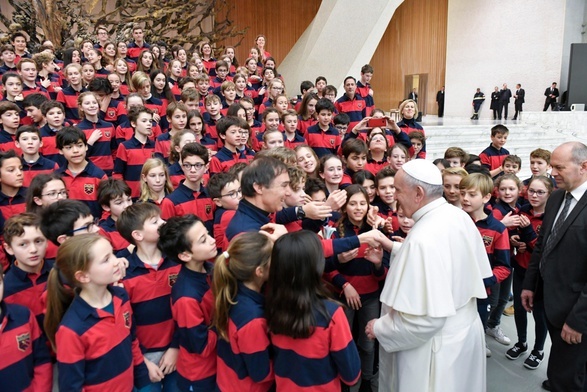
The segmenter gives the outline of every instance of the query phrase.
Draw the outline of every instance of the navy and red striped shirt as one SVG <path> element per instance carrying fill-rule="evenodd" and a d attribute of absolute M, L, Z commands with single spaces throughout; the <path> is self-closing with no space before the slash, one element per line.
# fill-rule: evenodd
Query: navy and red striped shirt
<path fill-rule="evenodd" d="M 371 89 L 371 85 L 367 83 L 365 86 L 361 81 L 357 81 L 356 86 L 356 94 L 360 95 L 365 101 L 366 105 L 366 116 L 370 116 L 375 106 L 373 96 L 369 94 L 369 90 Z"/>
<path fill-rule="evenodd" d="M 507 228 L 490 213 L 487 218 L 476 221 L 475 223 L 482 237 L 492 270 L 493 276 L 484 279 L 485 287 L 490 287 L 505 280 L 511 272 L 510 255 L 510 243 Z"/>
<path fill-rule="evenodd" d="M 253 160 L 255 155 L 253 151 L 245 148 L 245 149 L 241 151 L 233 152 L 224 146 L 218 150 L 218 151 L 211 159 L 209 169 L 210 175 L 222 172 L 226 172 L 233 166 L 237 163 L 241 162 L 249 164 Z"/>
<path fill-rule="evenodd" d="M 204 266 L 207 272 L 199 272 L 193 271 L 182 265 L 176 282 L 171 291 L 172 313 L 177 329 L 179 348 L 179 352 L 177 360 L 178 384 L 179 389 L 183 391 L 211 391 L 215 389 L 216 383 L 216 355 L 217 335 L 215 331 L 209 328 L 212 322 L 213 304 L 214 300 L 210 286 L 212 265 L 206 262 Z"/>
<path fill-rule="evenodd" d="M 75 90 L 71 86 L 67 86 L 57 93 L 56 101 L 62 103 L 65 109 L 65 116 L 66 120 L 76 123 L 81 121 L 78 111 L 78 107 L 77 100 L 81 93 L 88 90 L 84 87 L 79 91 Z"/>
<path fill-rule="evenodd" d="M 28 162 L 23 158 L 21 158 L 23 169 L 23 186 L 28 187 L 34 177 L 40 174 L 49 174 L 59 169 L 59 165 L 55 162 L 40 155 L 38 160 L 34 162 Z"/>
<path fill-rule="evenodd" d="M 52 383 L 53 374 L 49 346 L 32 312 L 24 306 L 0 302 L 0 347 L 2 347 L 2 355 L 0 355 L 0 384 L 3 390 L 10 391 L 21 391 L 25 392 L 48 391 L 52 389 Z"/>
<path fill-rule="evenodd" d="M 508 150 L 502 147 L 503 148 L 498 149 L 491 144 L 479 154 L 479 156 L 482 165 L 486 167 L 490 170 L 493 170 L 501 167 L 504 160 L 510 154 Z"/>
<path fill-rule="evenodd" d="M 113 250 L 115 254 L 128 248 L 130 244 L 127 240 L 123 238 L 116 228 L 116 222 L 111 215 L 104 219 L 99 222 L 99 234 L 106 238 L 112 244 Z"/>
<path fill-rule="evenodd" d="M 162 258 L 156 268 L 146 264 L 140 259 L 135 249 L 131 255 L 126 257 L 129 263 L 123 282 L 125 288 L 128 293 L 133 311 L 136 328 L 136 334 L 143 352 L 154 352 L 163 351 L 171 347 L 177 348 L 177 341 L 172 342 L 175 331 L 171 308 L 171 289 L 177 280 L 181 265 L 167 258 Z"/>
<path fill-rule="evenodd" d="M 77 294 L 63 317 L 56 334 L 57 359 L 60 391 L 131 391 L 135 385 L 139 389 L 149 384 L 148 372 L 134 332 L 135 327 L 129 296 L 123 288 L 109 286 L 108 290 L 112 295 L 113 313 L 92 307 Z"/>
<path fill-rule="evenodd" d="M 217 386 L 220 391 L 233 391 L 236 385 L 241 390 L 260 392 L 269 391 L 274 384 L 274 377 L 270 352 L 270 342 L 268 334 L 267 324 L 264 313 L 264 299 L 263 295 L 248 288 L 239 282 L 235 303 L 230 309 L 227 334 L 230 340 L 217 339 Z"/>
<path fill-rule="evenodd" d="M 161 218 L 165 220 L 174 216 L 182 216 L 188 214 L 194 214 L 202 220 L 208 231 L 212 236 L 213 230 L 213 216 L 215 208 L 215 204 L 210 197 L 206 188 L 202 184 L 199 191 L 194 191 L 186 186 L 182 182 L 173 192 L 166 196 L 161 205 Z"/>
<path fill-rule="evenodd" d="M 319 124 L 315 124 L 307 129 L 306 138 L 307 143 L 314 151 L 319 158 L 326 155 L 331 154 L 336 155 L 342 142 L 342 139 L 338 130 L 330 124 L 328 130 L 325 131 L 321 129 Z"/>
<path fill-rule="evenodd" d="M 316 310 L 314 316 L 316 323 L 313 333 L 308 339 L 295 339 L 290 336 L 271 334 L 274 356 L 274 367 L 277 390 L 286 392 L 313 391 L 318 390 L 322 391 L 337 392 L 341 391 L 341 381 L 349 385 L 355 384 L 360 376 L 361 363 L 357 349 L 352 337 L 348 322 L 342 307 L 334 302 L 324 299 L 323 301 L 327 317 Z"/>
<path fill-rule="evenodd" d="M 102 214 L 102 209 L 97 200 L 97 191 L 100 181 L 107 179 L 106 173 L 91 162 L 89 162 L 81 172 L 74 175 L 68 168 L 67 166 L 61 167 L 57 172 L 61 174 L 69 194 L 69 198 L 75 200 L 79 200 L 85 203 L 89 206 L 93 216 L 97 218 L 100 218 Z"/>
<path fill-rule="evenodd" d="M 113 152 L 115 137 L 115 129 L 113 124 L 99 119 L 95 123 L 83 118 L 76 126 L 85 133 L 87 139 L 89 140 L 93 132 L 97 131 L 101 131 L 102 133 L 101 137 L 92 145 L 88 145 L 87 158 L 107 174 L 110 175 L 114 167 Z"/>
<path fill-rule="evenodd" d="M 118 148 L 112 177 L 116 179 L 121 179 L 125 181 L 131 189 L 131 198 L 137 198 L 140 196 L 140 180 L 142 168 L 145 161 L 153 156 L 155 148 L 155 143 L 148 139 L 143 145 L 135 136 L 133 138 L 120 144 Z"/>
<path fill-rule="evenodd" d="M 27 307 L 33 314 L 36 318 L 39 325 L 42 329 L 44 318 L 45 306 L 44 302 L 40 300 L 45 292 L 47 279 L 53 263 L 44 260 L 39 273 L 29 273 L 18 267 L 18 261 L 15 261 L 4 277 L 4 301 L 8 303 L 21 305 Z"/>
<path fill-rule="evenodd" d="M 347 132 L 350 132 L 363 118 L 367 116 L 366 107 L 367 109 L 367 104 L 365 100 L 364 100 L 357 92 L 352 100 L 345 94 L 341 97 L 335 102 L 335 107 L 338 113 L 345 113 L 350 117 L 350 121 Z"/>
<path fill-rule="evenodd" d="M 52 128 L 47 124 L 40 129 L 40 132 L 43 145 L 40 150 L 40 153 L 46 158 L 52 161 L 57 163 L 59 167 L 61 167 L 68 163 L 64 156 L 60 154 L 57 148 L 56 143 L 56 135 L 59 131 Z"/>

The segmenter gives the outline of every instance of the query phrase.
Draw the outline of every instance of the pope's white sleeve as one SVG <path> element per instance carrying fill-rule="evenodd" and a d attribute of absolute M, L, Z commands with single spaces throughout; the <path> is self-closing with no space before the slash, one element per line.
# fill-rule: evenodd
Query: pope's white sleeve
<path fill-rule="evenodd" d="M 441 330 L 447 318 L 437 318 L 421 316 L 415 316 L 391 310 L 388 314 L 384 315 L 375 322 L 374 327 L 374 332 L 382 348 L 387 352 L 391 352 L 410 349 L 420 346 L 432 338 L 435 334 Z"/>

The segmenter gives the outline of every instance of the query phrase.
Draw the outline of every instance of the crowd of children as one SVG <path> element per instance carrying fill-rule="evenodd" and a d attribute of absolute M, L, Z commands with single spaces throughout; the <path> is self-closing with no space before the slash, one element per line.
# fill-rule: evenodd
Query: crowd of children
<path fill-rule="evenodd" d="M 394 175 L 408 159 L 426 159 L 426 135 L 415 117 L 419 109 L 413 100 L 402 101 L 398 123 L 376 108 L 370 83 L 374 68 L 365 64 L 358 79 L 346 77 L 342 97 L 323 75 L 300 85 L 302 95 L 290 101 L 275 61 L 265 49 L 265 36 L 258 36 L 248 58 L 240 65 L 231 46 L 217 60 L 207 42 L 193 56 L 177 45 L 170 48 L 171 59 L 164 43 L 146 44 L 142 27 L 135 25 L 132 42 L 109 42 L 100 26 L 96 45 L 86 40 L 80 48 L 68 48 L 57 61 L 49 41 L 34 56 L 26 51 L 26 37 L 18 32 L 0 50 L 2 85 L 0 108 L 0 227 L 2 238 L 0 285 L 0 383 L 9 390 L 51 391 L 54 380 L 60 390 L 167 391 L 253 390 L 258 391 L 341 390 L 344 383 L 357 392 L 362 383 L 377 391 L 377 345 L 364 334 L 365 324 L 380 313 L 379 294 L 393 256 L 376 246 L 364 245 L 337 254 L 320 241 L 340 241 L 377 229 L 394 242 L 402 242 L 414 224 L 395 199 Z M 479 301 L 479 313 L 488 335 L 509 346 L 510 342 L 499 326 L 513 283 L 514 311 L 518 340 L 505 354 L 511 360 L 528 351 L 526 314 L 520 301 L 521 286 L 548 197 L 555 184 L 548 175 L 550 152 L 538 148 L 530 156 L 532 178 L 522 181 L 515 176 L 523 162 L 504 148 L 509 130 L 500 124 L 491 129 L 491 145 L 477 156 L 452 146 L 436 164 L 442 169 L 446 201 L 466 211 L 476 223 L 485 244 L 494 275 L 485 281 L 489 298 Z M 277 206 L 271 206 L 268 222 L 287 220 L 283 228 L 240 234 L 226 231 L 244 194 L 277 194 Z M 242 171 L 258 157 L 274 157 L 285 164 L 279 191 L 268 185 L 275 179 L 260 172 L 258 181 L 241 186 Z M 547 325 L 539 303 L 535 303 L 536 341 L 523 365 L 535 370 L 542 360 Z"/>

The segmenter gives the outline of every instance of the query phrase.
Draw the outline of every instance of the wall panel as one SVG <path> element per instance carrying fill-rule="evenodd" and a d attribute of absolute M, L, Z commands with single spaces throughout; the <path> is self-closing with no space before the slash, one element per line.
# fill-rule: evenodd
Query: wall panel
<path fill-rule="evenodd" d="M 267 40 L 266 49 L 276 59 L 278 66 L 313 19 L 321 4 L 321 0 L 288 1 L 250 0 L 236 0 L 228 2 L 234 7 L 231 12 L 231 18 L 239 30 L 249 26 L 241 45 L 236 49 L 237 59 L 242 63 L 248 56 L 249 50 L 254 44 L 255 37 L 259 34 L 265 35 Z M 219 44 L 233 45 L 239 40 L 233 38 Z"/>
<path fill-rule="evenodd" d="M 372 82 L 376 106 L 386 110 L 397 107 L 398 103 L 405 98 L 404 76 L 414 74 L 428 74 L 426 97 L 427 114 L 437 114 L 436 93 L 444 83 L 445 77 L 447 23 L 448 9 L 448 0 L 406 0 L 397 9 L 370 63 L 374 68 L 374 76 Z"/>

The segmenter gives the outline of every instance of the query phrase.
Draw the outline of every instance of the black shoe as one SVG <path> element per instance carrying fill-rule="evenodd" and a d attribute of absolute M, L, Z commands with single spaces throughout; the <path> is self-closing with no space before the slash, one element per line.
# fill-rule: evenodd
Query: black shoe
<path fill-rule="evenodd" d="M 536 350 L 532 350 L 532 351 L 529 357 L 525 360 L 524 365 L 527 369 L 533 370 L 537 369 L 540 365 L 544 357 L 544 353 L 540 353 L 540 352 Z"/>
<path fill-rule="evenodd" d="M 518 120 L 516 119 L 518 118 L 514 117 L 510 120 Z"/>
<path fill-rule="evenodd" d="M 469 119 L 473 119 L 471 120 L 475 119 L 475 115 L 474 115 Z"/>
<path fill-rule="evenodd" d="M 513 360 L 518 359 L 522 354 L 528 350 L 527 344 L 522 344 L 524 343 L 517 342 L 514 346 L 507 351 L 505 355 L 508 359 Z"/>
<path fill-rule="evenodd" d="M 548 379 L 544 381 L 543 380 L 542 387 L 543 389 L 547 391 L 551 391 L 551 388 L 549 380 Z"/>

